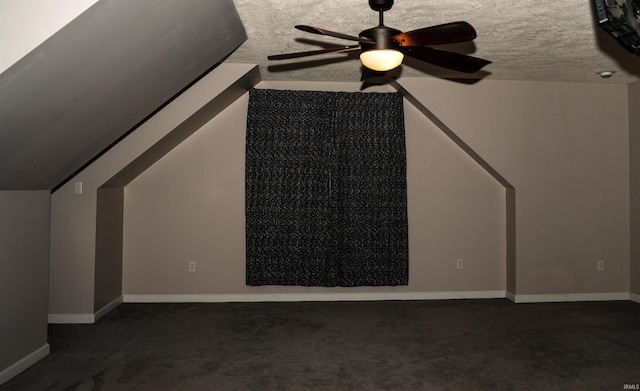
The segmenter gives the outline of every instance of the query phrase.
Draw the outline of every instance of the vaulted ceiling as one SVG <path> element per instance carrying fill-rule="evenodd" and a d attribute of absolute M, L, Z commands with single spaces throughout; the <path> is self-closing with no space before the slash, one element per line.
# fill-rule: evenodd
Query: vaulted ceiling
<path fill-rule="evenodd" d="M 204 0 L 170 1 L 142 0 L 131 1 L 101 0 L 10 67 L 0 75 L 0 190 L 31 189 L 52 189 L 59 185 L 174 97 L 178 93 L 222 60 L 246 40 L 245 31 L 231 0 Z"/>
<path fill-rule="evenodd" d="M 360 81 L 361 69 L 357 54 L 337 54 L 280 62 L 268 62 L 267 55 L 318 49 L 353 43 L 339 39 L 311 34 L 294 29 L 295 24 L 305 24 L 353 35 L 378 24 L 378 14 L 369 8 L 368 0 L 319 1 L 315 0 L 138 0 L 134 1 L 100 0 L 88 10 L 0 75 L 0 189 L 54 188 L 203 73 L 219 62 L 259 64 L 262 80 Z M 627 84 L 640 80 L 640 57 L 630 54 L 596 25 L 592 0 L 522 0 L 517 2 L 500 0 L 396 0 L 393 8 L 385 13 L 385 25 L 404 31 L 460 20 L 467 21 L 475 27 L 478 37 L 471 43 L 449 45 L 448 49 L 494 61 L 480 72 L 470 76 L 408 59 L 391 75 L 395 77 L 418 76 L 474 80 L 487 79 L 611 83 Z M 614 71 L 613 77 L 604 80 L 597 74 L 602 71 Z M 8 37 L 1 37 L 3 43 L 18 41 Z M 14 0 L 0 0 L 8 4 Z"/>

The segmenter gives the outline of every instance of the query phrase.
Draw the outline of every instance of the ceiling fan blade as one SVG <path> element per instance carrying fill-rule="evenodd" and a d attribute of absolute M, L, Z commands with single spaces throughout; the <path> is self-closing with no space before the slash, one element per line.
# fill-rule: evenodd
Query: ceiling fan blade
<path fill-rule="evenodd" d="M 473 73 L 478 71 L 485 66 L 491 63 L 491 61 L 486 60 L 466 55 L 434 48 L 421 46 L 411 46 L 407 47 L 400 47 L 400 49 L 404 54 L 422 61 L 442 67 L 466 73 Z"/>
<path fill-rule="evenodd" d="M 360 45 L 352 45 L 338 48 L 317 50 L 284 54 L 276 55 L 272 55 L 268 56 L 268 60 L 281 60 L 292 59 L 311 56 L 318 55 L 333 53 L 349 52 L 350 51 L 360 50 Z"/>
<path fill-rule="evenodd" d="M 361 42 L 362 43 L 375 44 L 376 42 L 370 39 L 359 37 L 331 31 L 311 26 L 307 25 L 296 25 L 295 28 L 299 30 L 315 34 L 322 35 L 330 36 L 343 39 Z"/>
<path fill-rule="evenodd" d="M 410 31 L 395 35 L 391 39 L 397 44 L 403 46 L 412 46 L 435 45 L 455 43 L 469 41 L 475 39 L 477 35 L 475 29 L 469 23 L 462 21 L 458 21 L 424 28 Z"/>

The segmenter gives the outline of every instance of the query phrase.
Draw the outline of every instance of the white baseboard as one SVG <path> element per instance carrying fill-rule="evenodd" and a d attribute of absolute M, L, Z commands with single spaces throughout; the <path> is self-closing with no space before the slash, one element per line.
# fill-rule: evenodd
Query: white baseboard
<path fill-rule="evenodd" d="M 48 324 L 90 324 L 95 323 L 96 319 L 94 314 L 48 314 Z"/>
<path fill-rule="evenodd" d="M 36 363 L 45 357 L 50 354 L 50 345 L 46 342 L 43 346 L 33 352 L 7 368 L 1 371 L 0 372 L 0 386 L 18 375 L 28 368 Z"/>
<path fill-rule="evenodd" d="M 101 318 L 121 304 L 123 302 L 123 298 L 124 297 L 120 296 L 119 297 L 115 299 L 97 311 L 94 316 L 96 322 L 101 319 Z"/>
<path fill-rule="evenodd" d="M 514 298 L 509 298 L 516 303 L 530 303 L 553 302 L 567 302 L 590 301 L 607 301 L 630 300 L 630 294 L 627 292 L 613 292 L 611 293 L 587 293 L 565 294 L 535 294 L 523 295 L 511 294 Z"/>
<path fill-rule="evenodd" d="M 176 303 L 199 302 L 289 302 L 314 301 L 373 301 L 396 300 L 435 300 L 458 299 L 480 299 L 505 298 L 505 291 L 463 291 L 461 292 L 391 292 L 369 293 L 324 293 L 302 294 L 228 294 L 178 295 L 123 295 L 123 303 Z"/>
<path fill-rule="evenodd" d="M 123 297 L 120 296 L 100 309 L 94 314 L 48 314 L 48 324 L 92 324 L 96 322 L 123 302 Z"/>
<path fill-rule="evenodd" d="M 205 303 L 228 302 L 288 302 L 311 301 L 373 301 L 396 300 L 438 300 L 461 299 L 483 299 L 506 298 L 516 303 L 599 301 L 618 301 L 631 300 L 640 303 L 640 295 L 623 292 L 599 293 L 553 294 L 538 294 L 520 295 L 507 291 L 454 291 L 450 292 L 399 292 L 339 293 L 259 294 L 161 294 L 123 295 L 114 307 L 121 303 L 187 303 L 200 302 Z M 62 323 L 83 323 L 81 322 L 58 322 Z"/>

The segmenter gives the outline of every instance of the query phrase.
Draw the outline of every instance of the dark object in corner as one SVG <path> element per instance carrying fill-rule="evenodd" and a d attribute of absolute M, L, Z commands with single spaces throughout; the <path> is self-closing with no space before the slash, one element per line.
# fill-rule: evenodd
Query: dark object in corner
<path fill-rule="evenodd" d="M 599 26 L 605 31 L 616 39 L 620 45 L 635 55 L 640 56 L 640 0 L 594 0 L 596 15 Z"/>

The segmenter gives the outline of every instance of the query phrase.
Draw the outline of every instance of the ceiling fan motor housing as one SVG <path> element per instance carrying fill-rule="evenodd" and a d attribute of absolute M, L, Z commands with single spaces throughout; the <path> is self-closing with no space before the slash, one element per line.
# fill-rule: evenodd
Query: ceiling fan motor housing
<path fill-rule="evenodd" d="M 371 39 L 377 43 L 373 44 L 365 43 L 361 42 L 361 46 L 363 50 L 384 49 L 396 48 L 398 46 L 392 41 L 391 37 L 402 33 L 402 31 L 382 25 L 369 29 L 363 31 L 358 35 L 361 37 Z"/>

